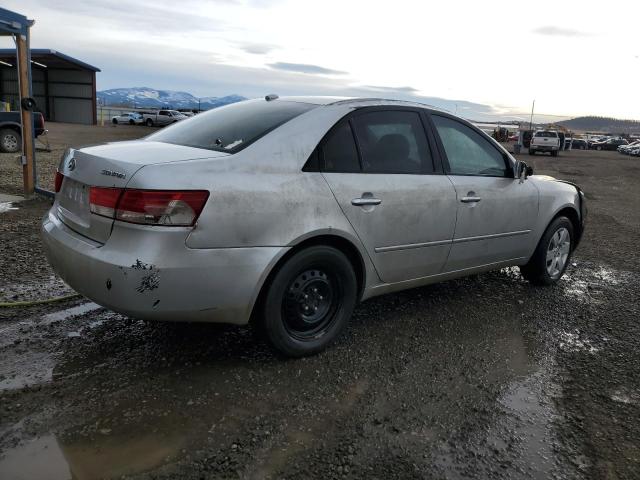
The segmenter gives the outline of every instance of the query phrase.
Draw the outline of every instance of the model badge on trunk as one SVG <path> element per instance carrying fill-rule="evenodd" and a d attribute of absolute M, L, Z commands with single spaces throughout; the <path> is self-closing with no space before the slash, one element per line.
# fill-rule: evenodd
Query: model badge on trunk
<path fill-rule="evenodd" d="M 108 176 L 111 176 L 123 179 L 127 176 L 123 173 L 110 170 L 103 170 L 102 169 L 101 174 Z"/>
<path fill-rule="evenodd" d="M 73 171 L 75 169 L 76 165 L 75 159 L 72 157 L 69 161 L 67 166 L 69 171 Z"/>

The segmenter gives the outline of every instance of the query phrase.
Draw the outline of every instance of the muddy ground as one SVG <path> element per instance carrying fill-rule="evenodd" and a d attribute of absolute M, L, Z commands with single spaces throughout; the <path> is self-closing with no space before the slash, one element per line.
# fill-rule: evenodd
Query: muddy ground
<path fill-rule="evenodd" d="M 640 161 L 611 152 L 578 152 L 555 157 L 522 157 L 533 163 L 535 171 L 575 181 L 584 187 L 589 200 L 588 228 L 567 275 L 555 288 L 535 288 L 524 282 L 515 268 L 371 299 L 358 307 L 348 331 L 334 347 L 313 358 L 290 361 L 278 357 L 247 328 L 206 325 L 146 323 L 121 317 L 83 299 L 47 306 L 0 309 L 0 479 L 183 478 L 505 478 L 640 479 L 640 285 L 640 213 Z M 43 298 L 68 292 L 44 262 L 38 236 L 38 221 L 49 205 L 44 201 L 29 201 L 0 214 L 0 302 Z"/>

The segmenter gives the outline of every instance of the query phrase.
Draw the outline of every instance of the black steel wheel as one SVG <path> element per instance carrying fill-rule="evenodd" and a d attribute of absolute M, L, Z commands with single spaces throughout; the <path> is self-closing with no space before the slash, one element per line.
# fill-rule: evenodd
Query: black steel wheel
<path fill-rule="evenodd" d="M 269 342 L 280 352 L 288 356 L 299 357 L 314 354 L 324 349 L 339 336 L 347 324 L 357 301 L 357 283 L 355 273 L 351 264 L 344 254 L 335 248 L 327 246 L 312 246 L 296 253 L 279 268 L 266 288 L 261 323 L 262 329 Z"/>

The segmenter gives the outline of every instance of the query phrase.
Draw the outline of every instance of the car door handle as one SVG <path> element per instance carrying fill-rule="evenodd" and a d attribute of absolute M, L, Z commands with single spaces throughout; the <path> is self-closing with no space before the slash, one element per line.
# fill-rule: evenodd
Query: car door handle
<path fill-rule="evenodd" d="M 351 201 L 352 205 L 357 206 L 365 206 L 378 205 L 382 203 L 382 200 L 377 198 L 369 197 L 365 197 L 363 198 L 356 198 Z"/>
<path fill-rule="evenodd" d="M 464 203 L 476 203 L 481 201 L 481 197 L 475 196 L 464 196 L 466 197 L 462 197 L 461 202 Z"/>

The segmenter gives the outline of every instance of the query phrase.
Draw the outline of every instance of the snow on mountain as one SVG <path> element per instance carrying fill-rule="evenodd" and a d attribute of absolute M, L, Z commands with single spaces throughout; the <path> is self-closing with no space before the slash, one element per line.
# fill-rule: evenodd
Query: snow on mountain
<path fill-rule="evenodd" d="M 97 98 L 105 106 L 113 106 L 135 108 L 160 108 L 183 109 L 200 109 L 205 110 L 240 101 L 245 100 L 245 97 L 235 94 L 222 97 L 202 97 L 198 98 L 187 92 L 167 90 L 159 90 L 146 87 L 135 87 L 131 88 L 115 88 L 97 92 Z"/>

